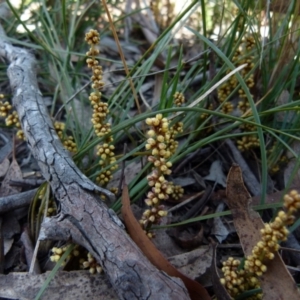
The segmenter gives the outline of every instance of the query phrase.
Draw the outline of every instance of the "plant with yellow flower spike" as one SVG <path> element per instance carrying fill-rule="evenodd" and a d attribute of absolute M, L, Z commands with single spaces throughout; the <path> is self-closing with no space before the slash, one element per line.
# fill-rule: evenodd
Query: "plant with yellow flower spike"
<path fill-rule="evenodd" d="M 279 243 L 286 240 L 289 233 L 287 226 L 292 225 L 295 219 L 294 213 L 300 208 L 300 194 L 295 190 L 292 191 L 284 196 L 284 205 L 285 211 L 279 211 L 273 222 L 265 224 L 264 228 L 261 231 L 261 240 L 252 248 L 252 254 L 246 257 L 243 268 L 239 268 L 241 264 L 239 260 L 236 260 L 231 257 L 223 263 L 223 267 L 222 269 L 224 276 L 221 280 L 221 282 L 225 287 L 231 296 L 235 297 L 242 293 L 242 292 L 260 287 L 258 278 L 263 275 L 267 270 L 266 262 L 270 261 L 275 257 L 274 253 L 279 250 Z M 256 296 L 250 299 L 261 299 L 263 294 L 257 294 Z"/>
<path fill-rule="evenodd" d="M 150 155 L 147 157 L 149 162 L 153 163 L 153 172 L 147 176 L 148 183 L 151 188 L 147 195 L 145 202 L 149 207 L 143 214 L 140 223 L 149 237 L 153 237 L 153 233 L 149 232 L 152 224 L 158 224 L 161 218 L 167 215 L 167 213 L 161 203 L 162 200 L 167 200 L 173 193 L 175 198 L 179 198 L 183 193 L 183 189 L 166 180 L 165 176 L 170 175 L 172 164 L 169 160 L 170 158 L 175 152 L 178 146 L 178 142 L 175 140 L 175 136 L 179 133 L 183 131 L 183 124 L 179 122 L 169 127 L 169 122 L 162 114 L 158 114 L 153 118 L 146 119 L 146 123 L 150 128 L 147 133 L 148 137 L 146 146 L 146 150 L 150 151 Z"/>
<path fill-rule="evenodd" d="M 112 178 L 112 172 L 117 169 L 115 154 L 114 152 L 115 148 L 113 144 L 113 138 L 110 134 L 111 128 L 111 124 L 106 121 L 109 113 L 108 104 L 101 101 L 102 96 L 101 91 L 104 85 L 102 80 L 103 74 L 102 68 L 99 64 L 99 61 L 95 58 L 99 54 L 99 50 L 97 47 L 100 41 L 99 33 L 95 30 L 90 30 L 85 37 L 86 42 L 90 45 L 90 50 L 85 54 L 90 57 L 86 60 L 88 67 L 92 69 L 93 74 L 91 78 L 93 91 L 90 95 L 89 99 L 93 108 L 92 121 L 96 135 L 103 138 L 103 143 L 97 147 L 97 154 L 100 158 L 99 163 L 102 169 L 106 169 L 105 171 L 101 171 L 95 180 L 102 186 L 106 186 Z"/>

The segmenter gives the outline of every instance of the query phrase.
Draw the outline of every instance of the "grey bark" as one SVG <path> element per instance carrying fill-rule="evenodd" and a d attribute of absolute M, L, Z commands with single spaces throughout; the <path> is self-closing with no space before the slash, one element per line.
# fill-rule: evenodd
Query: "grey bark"
<path fill-rule="evenodd" d="M 69 239 L 85 247 L 98 261 L 104 269 L 112 285 L 120 299 L 190 299 L 181 279 L 173 278 L 158 270 L 147 260 L 136 245 L 128 236 L 118 221 L 99 198 L 98 193 L 104 194 L 108 197 L 113 197 L 111 193 L 94 185 L 76 166 L 69 154 L 63 147 L 56 133 L 43 101 L 42 95 L 38 87 L 35 68 L 35 58 L 29 51 L 12 46 L 7 40 L 2 29 L 0 40 L 0 56 L 9 61 L 8 74 L 13 94 L 13 103 L 18 113 L 30 150 L 37 161 L 44 177 L 50 184 L 54 194 L 60 205 L 60 211 L 58 216 L 46 220 L 42 225 L 42 238 Z"/>

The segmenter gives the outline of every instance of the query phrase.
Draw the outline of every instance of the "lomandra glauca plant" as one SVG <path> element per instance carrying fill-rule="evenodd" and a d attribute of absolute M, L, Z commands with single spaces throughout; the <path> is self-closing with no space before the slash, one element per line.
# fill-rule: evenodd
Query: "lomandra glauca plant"
<path fill-rule="evenodd" d="M 253 289 L 260 288 L 259 279 L 267 270 L 266 262 L 271 260 L 275 257 L 274 253 L 279 250 L 279 243 L 286 240 L 289 232 L 287 226 L 292 225 L 295 219 L 294 213 L 300 208 L 300 194 L 295 190 L 292 191 L 284 196 L 284 211 L 279 211 L 273 222 L 265 224 L 264 228 L 261 231 L 261 240 L 252 248 L 252 254 L 246 257 L 243 268 L 239 260 L 229 257 L 227 261 L 223 262 L 223 266 L 222 270 L 224 275 L 220 282 L 224 285 L 231 297 L 236 297 L 243 292 Z M 262 295 L 261 293 L 251 297 L 251 299 L 262 299 Z"/>
<path fill-rule="evenodd" d="M 103 72 L 98 60 L 96 58 L 99 53 L 98 45 L 100 41 L 99 33 L 95 30 L 91 29 L 85 36 L 85 41 L 90 45 L 90 49 L 86 54 L 89 58 L 86 60 L 88 67 L 92 69 L 93 74 L 91 78 L 93 91 L 90 95 L 89 99 L 93 109 L 92 121 L 95 133 L 98 137 L 102 137 L 102 144 L 97 146 L 97 154 L 100 158 L 99 163 L 102 169 L 95 181 L 101 186 L 106 187 L 108 183 L 112 178 L 112 173 L 118 166 L 115 164 L 116 160 L 114 150 L 115 148 L 113 144 L 113 136 L 110 134 L 111 130 L 111 124 L 106 120 L 109 113 L 108 104 L 102 101 L 102 97 L 101 90 L 103 89 L 104 83 L 102 80 L 103 76 Z"/>

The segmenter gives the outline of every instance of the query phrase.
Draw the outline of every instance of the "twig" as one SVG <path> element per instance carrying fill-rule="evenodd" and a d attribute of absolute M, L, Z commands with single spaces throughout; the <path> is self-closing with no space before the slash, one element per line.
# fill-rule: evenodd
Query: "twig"
<path fill-rule="evenodd" d="M 24 207 L 29 205 L 32 200 L 38 189 L 35 189 L 21 193 L 15 194 L 9 196 L 1 197 L 0 200 L 0 214 L 19 208 Z"/>
<path fill-rule="evenodd" d="M 126 62 L 119 40 L 116 30 L 114 26 L 114 23 L 111 17 L 111 15 L 107 6 L 106 0 L 102 0 L 103 5 L 105 9 L 111 28 L 114 38 L 118 48 L 119 54 L 123 64 L 125 71 L 126 74 L 128 78 L 129 82 L 137 108 L 139 113 L 141 113 L 141 110 L 137 95 L 137 93 L 135 88 Z"/>
<path fill-rule="evenodd" d="M 28 232 L 28 228 L 25 228 L 22 234 L 20 239 L 24 246 L 25 250 L 25 255 L 27 263 L 27 266 L 30 266 L 32 263 L 33 262 L 34 267 L 32 273 L 35 274 L 41 274 L 40 266 L 39 265 L 37 259 L 36 261 L 36 256 L 34 256 L 33 246 Z"/>
<path fill-rule="evenodd" d="M 195 100 L 190 104 L 186 107 L 194 107 L 203 100 L 217 88 L 224 82 L 230 78 L 233 75 L 248 65 L 246 64 L 242 64 L 244 65 L 241 65 L 229 73 L 223 78 L 215 84 L 209 89 L 201 96 Z M 168 119 L 172 119 L 183 113 L 184 112 L 177 112 L 168 118 Z"/>

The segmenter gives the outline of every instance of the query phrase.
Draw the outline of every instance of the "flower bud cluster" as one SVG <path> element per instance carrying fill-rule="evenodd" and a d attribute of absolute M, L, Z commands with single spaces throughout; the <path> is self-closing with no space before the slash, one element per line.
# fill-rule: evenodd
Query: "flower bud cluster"
<path fill-rule="evenodd" d="M 179 133 L 183 131 L 183 123 L 177 123 L 172 126 L 169 126 L 169 121 L 160 114 L 158 114 L 153 118 L 146 119 L 146 123 L 150 128 L 147 133 L 148 139 L 145 147 L 150 153 L 147 160 L 153 164 L 153 170 L 151 174 L 147 176 L 148 183 L 151 188 L 147 195 L 145 202 L 149 208 L 143 214 L 140 223 L 149 237 L 153 237 L 153 233 L 149 232 L 152 225 L 159 223 L 162 217 L 166 216 L 166 212 L 161 204 L 161 200 L 167 200 L 171 195 L 175 195 L 178 199 L 183 193 L 183 189 L 176 186 L 176 190 L 173 183 L 166 180 L 165 176 L 170 175 L 172 164 L 169 159 L 175 152 L 178 146 L 178 142 L 175 140 L 175 136 Z"/>
<path fill-rule="evenodd" d="M 9 112 L 12 108 L 12 106 L 7 102 L 4 103 L 4 106 L 1 106 L 1 100 L 0 102 L 0 116 L 5 117 L 6 117 L 5 122 L 7 126 L 13 126 L 17 128 L 18 129 L 16 134 L 18 139 L 22 140 L 26 140 L 23 130 L 22 131 L 21 126 L 18 115 L 16 111 Z"/>
<path fill-rule="evenodd" d="M 183 105 L 185 102 L 185 98 L 183 94 L 184 93 L 179 92 L 175 92 L 174 97 L 173 95 L 174 99 L 174 104 L 179 107 Z"/>
<path fill-rule="evenodd" d="M 240 269 L 240 261 L 230 256 L 223 264 L 222 270 L 224 277 L 220 279 L 221 284 L 224 285 L 229 294 L 234 298 L 243 292 L 251 289 L 255 289 L 260 287 L 258 279 L 256 276 L 252 276 L 247 273 L 242 269 Z M 262 294 L 256 294 L 253 299 L 262 299 Z"/>
<path fill-rule="evenodd" d="M 88 252 L 86 261 L 85 259 L 80 259 L 80 265 L 82 269 L 86 269 L 89 268 L 89 271 L 91 274 L 100 273 L 103 271 L 102 267 L 100 266 L 96 260 L 92 255 L 92 254 Z"/>
<path fill-rule="evenodd" d="M 92 122 L 94 129 L 96 135 L 104 138 L 104 144 L 97 146 L 97 154 L 100 158 L 99 165 L 106 171 L 101 171 L 96 178 L 99 185 L 106 186 L 112 178 L 113 171 L 117 169 L 116 160 L 114 151 L 113 138 L 110 134 L 111 130 L 111 124 L 106 121 L 109 113 L 108 105 L 109 104 L 102 102 L 102 96 L 101 91 L 104 85 L 103 78 L 103 71 L 96 57 L 99 53 L 99 49 L 97 47 L 100 41 L 99 33 L 95 30 L 90 30 L 85 37 L 86 42 L 90 45 L 90 49 L 86 54 L 88 57 L 86 61 L 89 68 L 92 68 L 92 75 L 91 80 L 94 91 L 90 93 L 89 99 L 93 109 Z"/>
<path fill-rule="evenodd" d="M 54 124 L 54 128 L 57 134 L 61 141 L 63 139 L 64 135 L 65 127 L 65 123 L 57 121 L 55 121 Z"/>
<path fill-rule="evenodd" d="M 0 100 L 0 117 L 7 117 L 12 108 L 12 105 L 7 101 L 4 102 Z M 4 99 L 4 95 L 2 94 L 0 94 L 0 99 Z"/>
<path fill-rule="evenodd" d="M 260 145 L 258 136 L 255 134 L 251 135 L 247 135 L 237 140 L 237 145 L 238 149 L 242 152 L 247 151 L 254 148 L 258 148 Z M 247 124 L 245 123 L 240 126 L 240 129 L 245 132 L 251 132 L 256 131 L 256 126 L 251 124 Z"/>
<path fill-rule="evenodd" d="M 77 146 L 74 140 L 73 136 L 66 135 L 65 130 L 65 123 L 56 121 L 54 123 L 54 128 L 64 147 L 69 151 L 73 153 L 76 153 L 77 151 Z"/>
<path fill-rule="evenodd" d="M 26 138 L 25 135 L 22 129 L 19 129 L 16 134 L 17 138 L 20 140 L 24 140 L 25 142 Z"/>
<path fill-rule="evenodd" d="M 170 182 L 170 186 L 171 184 L 172 186 L 173 193 L 171 194 L 171 198 L 175 200 L 179 200 L 181 197 L 182 199 L 182 197 L 184 193 L 184 188 L 183 190 L 182 186 L 178 185 L 174 185 L 174 183 L 172 182 Z"/>
<path fill-rule="evenodd" d="M 63 141 L 63 145 L 65 148 L 66 149 L 71 152 L 76 153 L 77 151 L 77 146 L 74 140 L 73 136 L 67 136 Z"/>
<path fill-rule="evenodd" d="M 5 122 L 7 126 L 14 126 L 19 129 L 21 128 L 21 126 L 17 112 L 18 111 L 14 111 L 6 117 Z"/>
<path fill-rule="evenodd" d="M 52 255 L 50 256 L 50 260 L 53 262 L 58 262 L 62 256 L 67 250 L 69 246 L 64 246 L 66 247 L 54 247 L 51 249 Z M 68 260 L 69 261 L 72 257 L 76 257 L 79 256 L 80 253 L 78 249 L 79 246 L 77 244 L 73 250 L 66 258 L 66 259 L 62 264 L 62 266 L 65 266 Z"/>
<path fill-rule="evenodd" d="M 225 102 L 222 106 L 222 112 L 225 114 L 230 114 L 234 109 L 234 107 L 232 103 L 230 102 Z"/>
<path fill-rule="evenodd" d="M 255 135 L 248 135 L 244 136 L 240 139 L 237 142 L 237 146 L 240 151 L 245 152 L 243 151 L 247 151 L 250 149 L 259 147 L 260 145 L 258 137 Z"/>
<path fill-rule="evenodd" d="M 239 262 L 231 258 L 224 262 L 222 270 L 224 274 L 224 278 L 221 278 L 221 282 L 226 288 L 230 295 L 234 297 L 247 290 L 259 287 L 258 278 L 264 274 L 267 270 L 266 262 L 274 259 L 276 251 L 278 251 L 280 242 L 286 240 L 289 232 L 286 226 L 292 225 L 295 219 L 294 213 L 300 208 L 300 195 L 297 190 L 293 190 L 284 196 L 284 207 L 285 211 L 279 211 L 273 222 L 265 224 L 263 229 L 261 229 L 261 240 L 253 247 L 251 255 L 247 256 L 245 260 L 243 269 L 239 269 Z M 263 297 L 260 293 L 257 297 Z"/>

